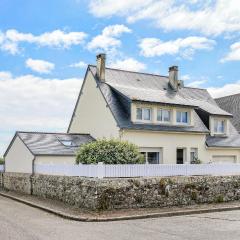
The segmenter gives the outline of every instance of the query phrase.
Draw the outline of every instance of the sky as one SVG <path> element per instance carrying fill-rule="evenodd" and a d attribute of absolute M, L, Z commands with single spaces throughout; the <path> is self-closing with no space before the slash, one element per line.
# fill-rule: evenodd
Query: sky
<path fill-rule="evenodd" d="M 170 66 L 175 65 L 179 66 L 179 74 L 186 86 L 194 87 L 207 88 L 213 97 L 219 97 L 240 92 L 240 9 L 238 0 L 124 0 L 120 1 L 112 0 L 43 0 L 39 1 L 25 0 L 0 0 L 0 157 L 4 153 L 16 130 L 27 131 L 43 131 L 66 132 L 84 76 L 88 64 L 95 64 L 96 53 L 107 53 L 107 63 L 108 67 L 166 75 Z"/>

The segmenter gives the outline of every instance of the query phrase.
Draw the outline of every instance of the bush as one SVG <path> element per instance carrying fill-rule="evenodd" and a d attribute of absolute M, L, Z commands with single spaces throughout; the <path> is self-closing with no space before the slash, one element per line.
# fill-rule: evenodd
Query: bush
<path fill-rule="evenodd" d="M 3 165 L 4 163 L 4 159 L 0 157 L 0 165 Z"/>
<path fill-rule="evenodd" d="M 81 163 L 86 164 L 97 164 L 98 162 L 102 162 L 105 164 L 135 164 L 144 163 L 144 157 L 139 153 L 138 148 L 136 145 L 130 143 L 125 141 L 115 140 L 114 139 L 110 140 L 102 139 L 103 140 L 98 140 L 81 146 L 77 153 L 76 162 L 77 164 Z"/>

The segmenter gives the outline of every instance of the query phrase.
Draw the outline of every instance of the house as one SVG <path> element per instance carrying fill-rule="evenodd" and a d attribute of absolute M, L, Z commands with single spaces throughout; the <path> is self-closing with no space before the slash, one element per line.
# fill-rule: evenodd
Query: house
<path fill-rule="evenodd" d="M 205 89 L 184 87 L 183 81 L 179 81 L 178 76 L 178 67 L 174 66 L 169 68 L 169 76 L 163 76 L 152 74 L 113 69 L 105 67 L 106 55 L 100 53 L 97 57 L 97 66 L 89 65 L 87 69 L 84 81 L 68 128 L 68 133 L 87 133 L 96 138 L 118 138 L 129 141 L 136 144 L 144 155 L 147 163 L 166 163 L 170 164 L 179 163 L 189 163 L 196 158 L 206 163 L 213 162 L 240 162 L 240 135 L 232 123 L 233 115 L 226 110 L 220 108 L 210 95 Z"/>
<path fill-rule="evenodd" d="M 11 142 L 4 155 L 5 163 L 5 172 L 13 172 L 34 173 L 34 164 L 74 164 L 76 157 L 76 151 L 82 144 L 90 142 L 94 140 L 89 134 L 74 134 L 58 133 L 20 132 L 16 132 L 16 133 Z"/>
<path fill-rule="evenodd" d="M 235 121 L 238 112 L 232 111 L 227 107 L 218 106 L 216 102 L 205 89 L 185 87 L 183 81 L 178 80 L 178 66 L 170 67 L 168 76 L 120 70 L 105 67 L 106 55 L 100 53 L 97 57 L 97 64 L 88 66 L 85 76 L 68 129 L 67 133 L 53 133 L 17 132 L 4 155 L 6 172 L 27 172 L 33 173 L 34 163 L 53 163 L 74 164 L 76 151 L 83 144 L 93 141 L 98 138 L 116 138 L 134 143 L 139 147 L 139 151 L 144 155 L 147 163 L 160 164 L 176 164 L 190 163 L 198 158 L 205 163 L 213 162 L 218 163 L 226 162 L 231 163 L 240 162 L 240 138 Z"/>
<path fill-rule="evenodd" d="M 233 115 L 233 118 L 230 119 L 231 122 L 238 132 L 240 133 L 240 93 L 238 94 L 236 94 L 219 98 L 215 99 L 216 102 L 219 106 L 220 107 L 226 111 L 227 111 Z"/>

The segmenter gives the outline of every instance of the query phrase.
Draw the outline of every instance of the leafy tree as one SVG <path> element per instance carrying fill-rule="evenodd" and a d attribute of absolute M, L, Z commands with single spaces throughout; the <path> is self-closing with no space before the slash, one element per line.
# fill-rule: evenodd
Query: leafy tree
<path fill-rule="evenodd" d="M 4 164 L 4 159 L 0 157 L 0 165 Z"/>

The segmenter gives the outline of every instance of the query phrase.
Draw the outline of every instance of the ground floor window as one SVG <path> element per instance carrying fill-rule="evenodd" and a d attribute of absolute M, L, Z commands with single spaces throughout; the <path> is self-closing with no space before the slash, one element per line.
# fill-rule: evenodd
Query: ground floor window
<path fill-rule="evenodd" d="M 159 155 L 160 156 L 159 152 L 141 152 L 141 153 L 144 157 L 145 158 L 145 162 L 149 164 L 158 164 L 160 163 L 160 159 Z"/>

